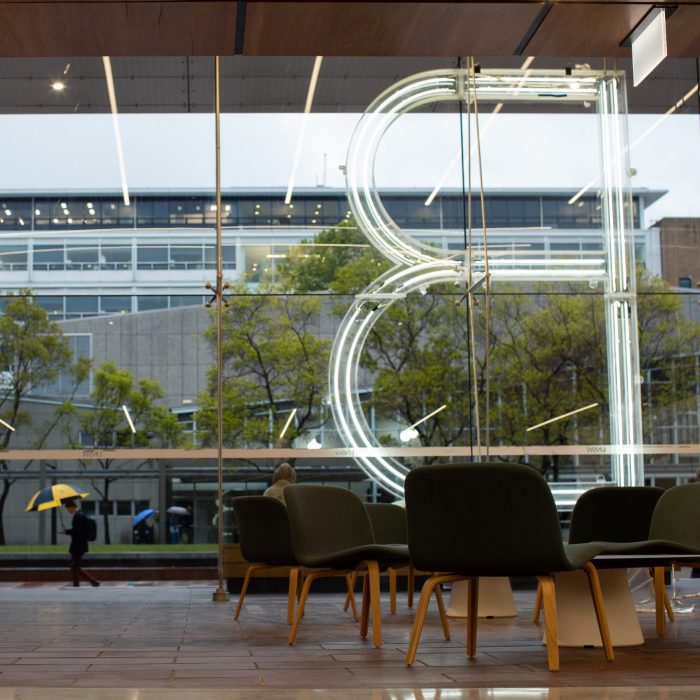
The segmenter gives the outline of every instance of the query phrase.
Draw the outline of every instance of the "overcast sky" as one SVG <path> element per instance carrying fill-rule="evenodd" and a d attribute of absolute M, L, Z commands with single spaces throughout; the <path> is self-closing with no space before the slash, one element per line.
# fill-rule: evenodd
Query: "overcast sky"
<path fill-rule="evenodd" d="M 110 115 L 0 116 L 3 150 L 0 162 L 0 190 L 86 190 L 120 187 L 112 120 Z M 481 119 L 483 172 L 485 188 L 564 188 L 576 190 L 599 175 L 600 165 L 596 115 L 498 115 L 490 123 L 488 114 Z M 214 188 L 214 152 L 213 117 L 209 115 L 138 115 L 120 116 L 128 183 L 132 189 Z M 631 152 L 631 166 L 637 170 L 631 186 L 670 191 L 648 213 L 647 225 L 664 216 L 700 216 L 700 129 L 697 115 L 674 115 L 664 120 Z M 239 114 L 222 116 L 222 187 L 287 187 L 302 116 L 284 114 Z M 459 122 L 455 114 L 431 115 L 403 116 L 388 132 L 380 149 L 375 176 L 380 186 L 433 188 L 459 150 Z M 344 187 L 344 180 L 338 166 L 345 162 L 348 144 L 360 115 L 330 115 L 310 115 L 296 182 L 298 186 L 319 186 L 325 180 L 329 187 Z M 630 143 L 659 120 L 659 116 L 634 115 L 630 116 Z M 460 186 L 459 165 L 451 171 L 445 186 Z M 474 169 L 474 187 L 478 189 L 478 174 Z"/>

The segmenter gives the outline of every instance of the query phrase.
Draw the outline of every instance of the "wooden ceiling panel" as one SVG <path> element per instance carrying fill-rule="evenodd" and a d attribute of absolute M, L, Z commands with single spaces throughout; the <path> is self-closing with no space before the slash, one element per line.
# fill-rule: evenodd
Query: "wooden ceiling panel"
<path fill-rule="evenodd" d="M 0 3 L 0 56 L 28 57 L 69 56 L 155 56 L 208 55 L 232 53 L 234 44 L 236 3 L 201 0 L 174 2 L 145 0 L 137 2 L 93 2 Z"/>
<path fill-rule="evenodd" d="M 245 55 L 404 56 L 446 56 L 482 54 L 497 55 L 512 55 L 542 6 L 542 2 L 508 3 L 468 3 L 324 2 L 249 2 L 247 8 L 244 48 Z"/>
<path fill-rule="evenodd" d="M 542 56 L 572 56 L 580 55 L 618 57 L 627 57 L 631 55 L 630 49 L 619 45 L 651 8 L 651 4 L 604 3 L 600 4 L 584 3 L 555 3 L 524 51 L 529 55 Z"/>
<path fill-rule="evenodd" d="M 700 57 L 700 5 L 685 5 L 679 7 L 667 21 L 667 41 L 669 57 Z"/>

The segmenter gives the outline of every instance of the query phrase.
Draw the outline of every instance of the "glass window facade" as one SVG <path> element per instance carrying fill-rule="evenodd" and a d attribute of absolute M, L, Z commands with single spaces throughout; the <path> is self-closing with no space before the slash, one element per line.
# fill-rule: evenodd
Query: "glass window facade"
<path fill-rule="evenodd" d="M 221 210 L 226 307 L 223 311 L 225 449 L 260 449 L 255 456 L 231 457 L 226 466 L 227 496 L 262 491 L 275 464 L 269 448 L 293 449 L 304 480 L 349 483 L 363 498 L 388 497 L 349 456 L 318 460 L 308 456 L 307 447 L 347 448 L 334 420 L 333 390 L 329 381 L 332 348 L 349 310 L 364 303 L 377 319 L 357 360 L 357 422 L 365 421 L 379 447 L 425 449 L 398 457 L 404 467 L 434 461 L 431 448 L 449 448 L 453 459 L 468 459 L 478 444 L 491 443 L 495 458 L 532 464 L 561 492 L 613 480 L 611 436 L 612 370 L 606 344 L 610 321 L 610 244 L 606 226 L 612 215 L 631 233 L 624 254 L 636 256 L 639 363 L 643 444 L 669 450 L 644 454 L 645 478 L 651 483 L 679 483 L 695 477 L 700 437 L 700 254 L 700 225 L 693 198 L 696 187 L 679 191 L 675 175 L 656 176 L 663 158 L 675 152 L 680 178 L 697 185 L 698 135 L 679 148 L 671 132 L 684 129 L 686 113 L 670 115 L 653 138 L 630 151 L 631 189 L 616 211 L 604 182 L 596 104 L 532 105 L 520 98 L 493 116 L 492 132 L 482 134 L 484 177 L 482 201 L 475 157 L 463 192 L 460 168 L 455 165 L 430 203 L 428 198 L 460 148 L 460 129 L 469 130 L 455 105 L 420 111 L 424 127 L 408 126 L 401 148 L 377 151 L 377 207 L 386 209 L 397 228 L 426 244 L 430 252 L 462 262 L 471 237 L 472 273 L 485 275 L 485 246 L 491 275 L 466 296 L 467 276 L 371 300 L 361 297 L 391 267 L 356 224 L 345 188 L 348 148 L 353 130 L 322 111 L 329 127 L 309 132 L 291 202 L 284 202 L 298 130 L 292 121 L 262 130 L 231 115 L 225 142 L 243 138 L 246 148 L 226 161 Z M 55 340 L 54 356 L 66 358 L 59 371 L 35 376 L 22 402 L 32 424 L 12 437 L 10 447 L 26 447 L 68 400 L 72 408 L 40 449 L 178 448 L 183 458 L 167 462 L 169 499 L 193 505 L 196 536 L 206 541 L 212 529 L 214 471 L 192 452 L 215 445 L 215 328 L 210 285 L 216 283 L 216 207 L 209 168 L 204 175 L 174 140 L 161 150 L 171 159 L 134 173 L 128 206 L 111 178 L 107 191 L 76 172 L 55 184 L 0 191 L 0 271 L 3 281 L 2 309 L 17 335 L 26 321 L 12 303 L 27 290 L 45 315 L 39 334 Z M 96 511 L 128 522 L 136 507 L 161 506 L 156 459 L 143 479 L 124 478 Z M 633 113 L 625 141 L 633 144 L 650 125 Z M 15 368 L 11 357 L 0 370 L 0 386 L 12 386 Z M 376 58 L 377 94 L 394 82 Z M 443 405 L 439 413 L 418 425 L 418 436 L 404 443 L 403 431 Z M 36 172 L 56 171 L 58 161 L 48 152 Z M 137 437 L 130 432 L 122 406 L 127 404 L 136 421 Z M 121 381 L 131 388 L 119 402 L 110 393 Z M 92 361 L 85 378 L 75 379 L 82 358 Z M 141 124 L 143 143 L 163 138 Z M 392 127 L 400 131 L 412 115 L 400 115 Z M 97 417 L 111 424 L 100 432 L 90 422 Z M 494 104 L 481 105 L 484 127 Z M 10 507 L 19 513 L 19 489 Z M 235 526 L 227 521 L 227 536 L 235 537 Z M 211 124 L 202 135 L 212 141 Z"/>

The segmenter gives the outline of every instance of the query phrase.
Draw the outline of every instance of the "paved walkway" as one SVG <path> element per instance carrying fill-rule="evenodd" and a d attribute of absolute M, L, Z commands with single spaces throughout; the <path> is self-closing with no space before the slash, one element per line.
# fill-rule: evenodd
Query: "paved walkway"
<path fill-rule="evenodd" d="M 295 647 L 287 646 L 286 597 L 279 595 L 250 595 L 238 624 L 231 619 L 235 599 L 228 603 L 212 603 L 213 584 L 176 582 L 172 585 L 107 583 L 99 588 L 52 585 L 0 585 L 0 700 L 12 697 L 32 698 L 31 693 L 9 694 L 12 688 L 40 688 L 295 689 L 465 688 L 630 687 L 679 686 L 677 694 L 658 696 L 646 692 L 637 697 L 700 697 L 700 612 L 679 615 L 663 640 L 655 638 L 653 614 L 642 614 L 642 626 L 647 642 L 641 647 L 616 648 L 616 661 L 607 663 L 600 649 L 561 649 L 561 672 L 548 673 L 545 647 L 541 644 L 542 630 L 530 622 L 534 593 L 517 593 L 518 618 L 479 621 L 479 652 L 473 661 L 466 658 L 463 622 L 452 621 L 452 641 L 445 642 L 432 609 L 413 669 L 405 668 L 404 656 L 413 616 L 400 595 L 397 615 L 384 614 L 384 645 L 380 650 L 359 638 L 357 624 L 342 609 L 343 595 L 312 593 Z M 427 691 L 419 696 L 438 700 L 442 695 Z M 546 697 L 599 697 L 592 693 Z M 680 692 L 682 686 L 694 686 L 688 695 Z M 276 699 L 301 696 L 276 693 Z M 56 700 L 65 696 L 42 691 Z M 385 697 L 384 693 L 372 693 L 371 698 Z M 110 694 L 98 697 L 136 697 Z M 256 693 L 235 696 L 253 698 Z"/>

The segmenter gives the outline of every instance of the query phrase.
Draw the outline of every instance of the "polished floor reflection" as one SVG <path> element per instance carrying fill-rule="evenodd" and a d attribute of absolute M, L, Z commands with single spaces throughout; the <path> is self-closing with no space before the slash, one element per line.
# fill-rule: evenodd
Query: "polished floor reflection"
<path fill-rule="evenodd" d="M 295 647 L 287 646 L 286 601 L 283 595 L 250 595 L 238 624 L 231 618 L 235 598 L 228 603 L 212 603 L 213 585 L 137 585 L 105 583 L 101 588 L 54 585 L 0 586 L 0 700 L 90 698 L 139 700 L 195 697 L 216 700 L 298 700 L 311 697 L 437 700 L 497 698 L 647 700 L 700 698 L 700 611 L 679 615 L 662 640 L 655 637 L 653 614 L 641 613 L 644 646 L 617 648 L 615 662 L 606 662 L 600 649 L 561 649 L 561 671 L 549 673 L 541 628 L 531 622 L 534 592 L 516 593 L 519 617 L 480 621 L 477 658 L 466 659 L 463 621 L 452 620 L 452 641 L 443 640 L 435 611 L 430 612 L 414 668 L 405 668 L 404 656 L 414 613 L 406 608 L 405 595 L 400 595 L 396 616 L 388 615 L 388 599 L 384 601 L 384 646 L 379 650 L 360 638 L 350 615 L 342 612 L 343 595 L 312 595 Z"/>

